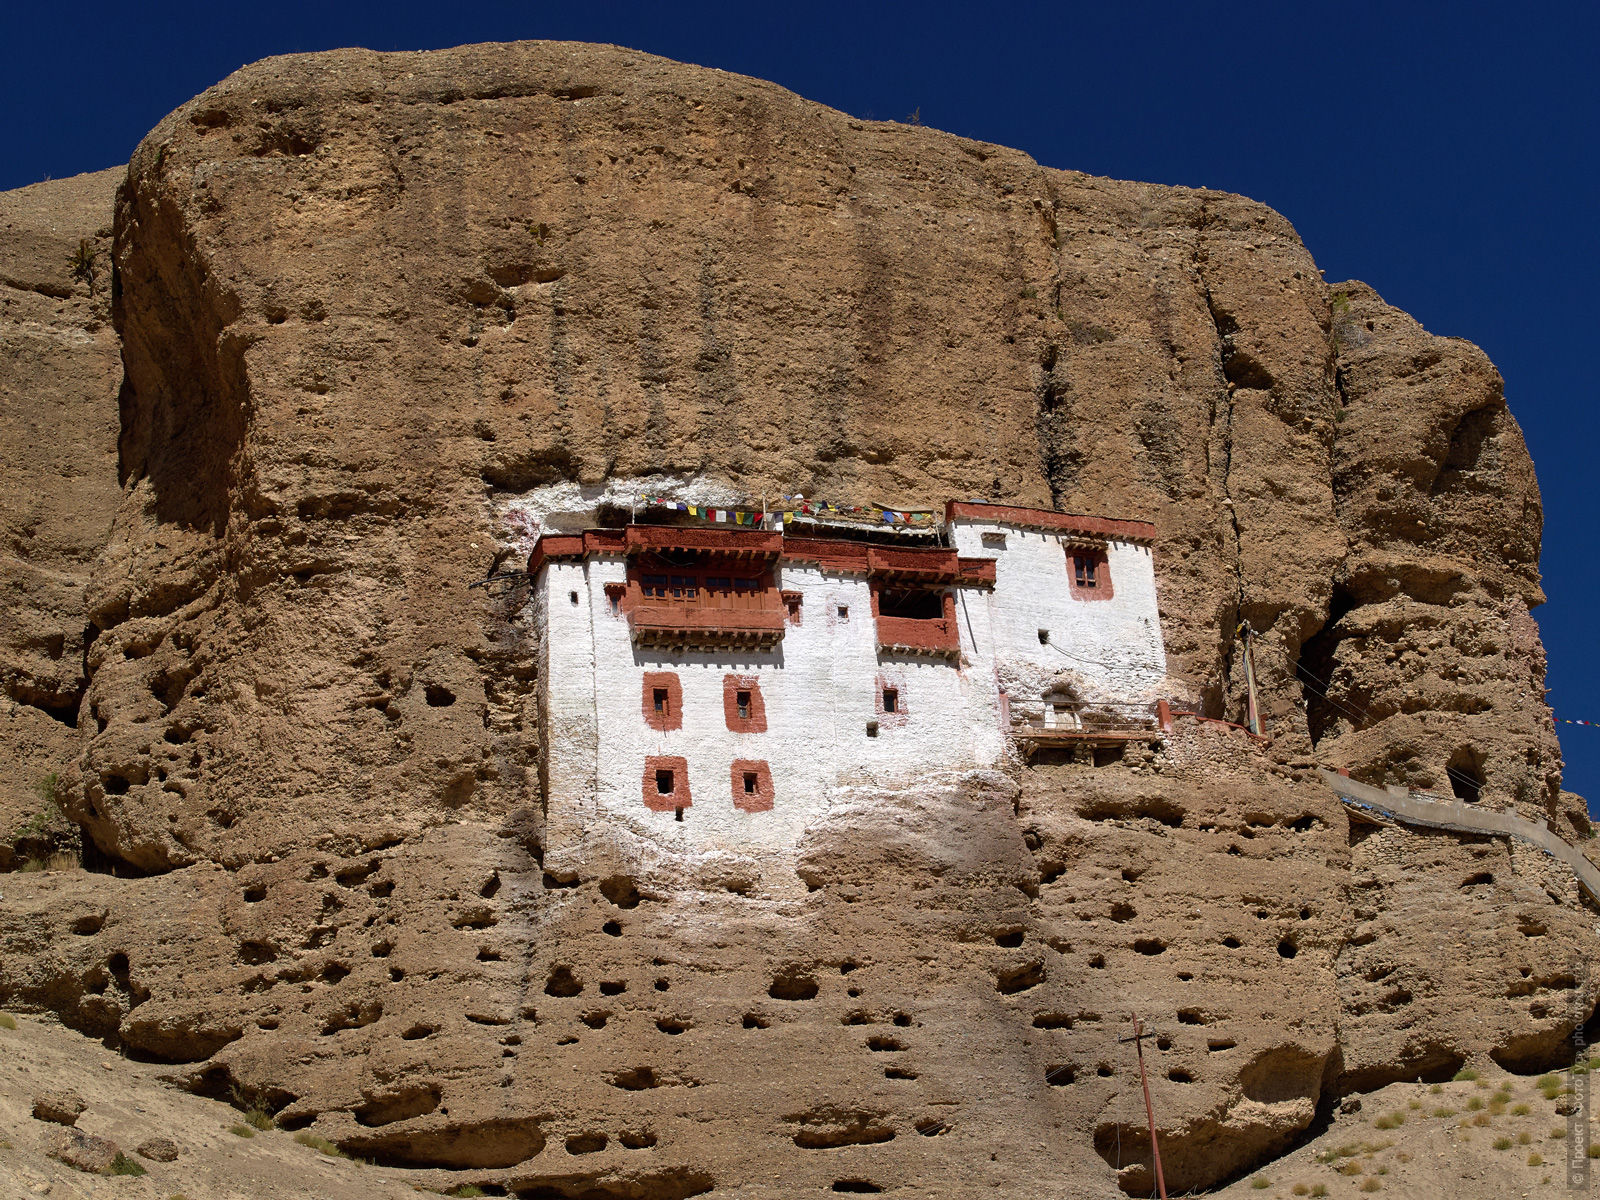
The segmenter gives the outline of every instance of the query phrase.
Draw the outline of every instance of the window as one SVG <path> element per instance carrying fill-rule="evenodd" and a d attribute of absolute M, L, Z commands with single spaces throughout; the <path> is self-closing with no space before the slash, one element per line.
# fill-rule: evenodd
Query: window
<path fill-rule="evenodd" d="M 943 594 L 940 590 L 924 588 L 901 589 L 884 588 L 878 592 L 878 614 L 883 617 L 922 620 L 937 620 L 944 616 Z"/>
<path fill-rule="evenodd" d="M 1038 640 L 1041 645 L 1049 644 L 1050 633 L 1048 629 L 1039 629 L 1037 632 Z"/>
<path fill-rule="evenodd" d="M 740 811 L 753 814 L 769 811 L 773 808 L 774 792 L 769 764 L 764 760 L 736 759 L 731 765 L 731 790 L 733 806 Z"/>
<path fill-rule="evenodd" d="M 867 721 L 866 728 L 866 735 L 870 738 L 876 738 L 879 734 L 879 723 L 875 720 Z"/>
<path fill-rule="evenodd" d="M 765 733 L 767 729 L 765 709 L 758 676 L 729 674 L 724 676 L 724 711 L 726 727 L 731 731 L 741 733 Z"/>
<path fill-rule="evenodd" d="M 837 617 L 842 620 L 847 620 L 848 618 L 849 609 L 847 605 L 839 605 L 837 608 Z"/>
<path fill-rule="evenodd" d="M 640 577 L 643 595 L 652 598 L 666 598 L 670 581 L 668 576 L 664 575 L 645 574 Z"/>
<path fill-rule="evenodd" d="M 1100 549 L 1080 547 L 1068 549 L 1068 576 L 1071 594 L 1078 600 L 1109 600 L 1113 598 L 1113 591 L 1106 552 Z"/>
<path fill-rule="evenodd" d="M 896 688 L 884 688 L 882 692 L 882 706 L 885 713 L 892 714 L 898 711 L 899 694 Z"/>
<path fill-rule="evenodd" d="M 698 576 L 692 575 L 671 575 L 670 597 L 677 600 L 692 601 L 698 597 Z"/>
<path fill-rule="evenodd" d="M 682 811 L 692 805 L 686 759 L 680 756 L 649 756 L 645 759 L 642 783 L 642 797 L 645 807 L 652 812 L 675 812 L 680 821 Z"/>
<path fill-rule="evenodd" d="M 579 596 L 578 591 L 574 590 L 569 592 L 569 596 L 570 602 L 573 606 L 577 606 L 579 603 Z"/>
<path fill-rule="evenodd" d="M 1074 562 L 1075 584 L 1081 588 L 1094 588 L 1098 586 L 1098 559 L 1087 555 L 1079 554 L 1074 556 Z"/>
<path fill-rule="evenodd" d="M 649 671 L 643 673 L 641 707 L 644 721 L 648 728 L 662 732 L 674 731 L 682 728 L 683 716 L 683 699 L 681 683 L 676 673 L 664 671 Z"/>

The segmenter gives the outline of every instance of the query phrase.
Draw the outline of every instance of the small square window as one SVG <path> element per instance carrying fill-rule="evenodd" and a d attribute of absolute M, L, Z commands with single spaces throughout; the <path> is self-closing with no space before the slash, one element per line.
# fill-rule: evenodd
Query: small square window
<path fill-rule="evenodd" d="M 1050 634 L 1048 629 L 1038 629 L 1037 634 L 1040 645 L 1049 644 Z"/>
<path fill-rule="evenodd" d="M 898 690 L 893 688 L 884 688 L 882 694 L 882 701 L 883 711 L 887 714 L 898 712 Z"/>
<path fill-rule="evenodd" d="M 655 772 L 655 781 L 658 794 L 666 796 L 675 793 L 674 771 L 662 769 Z M 680 820 L 682 810 L 678 810 Z"/>
<path fill-rule="evenodd" d="M 575 589 L 569 592 L 570 603 L 576 607 L 579 603 L 579 594 Z"/>
<path fill-rule="evenodd" d="M 751 693 L 747 691 L 738 691 L 736 695 L 737 713 L 741 719 L 748 719 L 751 714 Z"/>
<path fill-rule="evenodd" d="M 1098 559 L 1087 555 L 1076 555 L 1074 559 L 1075 567 L 1075 581 L 1078 587 L 1085 588 L 1097 588 L 1097 575 Z"/>
<path fill-rule="evenodd" d="M 653 703 L 655 712 L 663 714 L 667 712 L 669 692 L 667 688 L 653 688 Z"/>
<path fill-rule="evenodd" d="M 743 773 L 743 788 L 746 795 L 752 795 L 756 794 L 758 786 L 758 776 L 756 772 L 750 772 L 748 771 Z"/>
<path fill-rule="evenodd" d="M 613 616 L 620 615 L 620 596 L 614 594 L 609 597 L 610 612 Z"/>
<path fill-rule="evenodd" d="M 879 723 L 875 720 L 866 722 L 866 733 L 868 737 L 875 738 L 879 735 Z"/>
<path fill-rule="evenodd" d="M 839 605 L 837 608 L 837 614 L 840 619 L 848 619 L 849 610 L 847 605 Z"/>

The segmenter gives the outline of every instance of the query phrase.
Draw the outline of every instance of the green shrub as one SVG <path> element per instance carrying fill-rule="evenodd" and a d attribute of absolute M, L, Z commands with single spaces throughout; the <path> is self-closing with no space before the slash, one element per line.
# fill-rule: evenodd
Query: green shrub
<path fill-rule="evenodd" d="M 1466 1101 L 1466 1108 L 1470 1111 L 1476 1112 L 1484 1108 L 1484 1102 L 1481 1097 L 1473 1096 Z"/>
<path fill-rule="evenodd" d="M 309 1131 L 301 1131 L 294 1134 L 294 1140 L 298 1143 L 312 1148 L 323 1154 L 334 1157 L 345 1157 L 344 1153 L 336 1144 Z"/>
<path fill-rule="evenodd" d="M 1527 1165 L 1534 1167 L 1543 1165 L 1543 1157 L 1537 1152 L 1531 1152 L 1527 1159 Z"/>
<path fill-rule="evenodd" d="M 1429 1092 L 1433 1094 L 1440 1094 L 1443 1090 L 1442 1084 L 1435 1083 L 1428 1088 Z"/>
<path fill-rule="evenodd" d="M 275 1122 L 272 1114 L 263 1108 L 254 1106 L 245 1112 L 245 1121 L 257 1130 L 265 1131 L 275 1128 Z"/>
<path fill-rule="evenodd" d="M 242 1123 L 236 1123 L 229 1127 L 230 1132 L 242 1138 L 253 1138 L 256 1134 L 256 1130 L 250 1126 Z"/>
<path fill-rule="evenodd" d="M 1513 1115 L 1522 1116 L 1531 1114 L 1531 1107 L 1526 1103 L 1519 1103 L 1514 1106 L 1510 1110 Z"/>
<path fill-rule="evenodd" d="M 1470 1081 L 1476 1081 L 1479 1077 L 1478 1073 L 1474 1070 L 1470 1068 L 1463 1068 L 1453 1077 L 1453 1081 L 1457 1082 Z"/>
<path fill-rule="evenodd" d="M 1520 1145 L 1529 1145 L 1532 1140 L 1532 1135 L 1526 1131 L 1521 1131 L 1516 1136 L 1516 1142 Z"/>
<path fill-rule="evenodd" d="M 1264 1190 L 1271 1186 L 1270 1180 L 1263 1176 L 1257 1176 L 1251 1180 L 1251 1187 L 1255 1190 Z"/>
<path fill-rule="evenodd" d="M 1440 1107 L 1433 1110 L 1432 1115 L 1437 1118 L 1448 1118 L 1456 1115 L 1457 1110 L 1447 1107 Z"/>
<path fill-rule="evenodd" d="M 1326 1197 L 1328 1193 L 1326 1185 L 1320 1183 L 1312 1186 L 1309 1195 L 1314 1198 Z"/>
<path fill-rule="evenodd" d="M 1588 1148 L 1587 1154 L 1590 1159 L 1600 1159 L 1600 1143 L 1593 1143 Z"/>
<path fill-rule="evenodd" d="M 1561 1140 L 1565 1139 L 1567 1135 L 1567 1129 L 1563 1126 L 1557 1126 L 1550 1129 L 1548 1137 L 1553 1140 Z"/>
<path fill-rule="evenodd" d="M 474 1185 L 464 1184 L 445 1194 L 454 1197 L 482 1197 L 487 1194 L 480 1188 Z"/>
<path fill-rule="evenodd" d="M 1296 1184 L 1291 1190 L 1292 1194 L 1296 1196 L 1305 1196 L 1309 1195 L 1310 1191 L 1309 1187 L 1304 1184 Z"/>
<path fill-rule="evenodd" d="M 1511 1138 L 1502 1136 L 1494 1140 L 1493 1147 L 1496 1150 L 1505 1150 L 1510 1149 L 1513 1143 Z"/>
<path fill-rule="evenodd" d="M 13 1031 L 17 1030 L 18 1026 L 14 1017 L 6 1013 L 0 1013 L 0 1029 L 4 1029 Z"/>
<path fill-rule="evenodd" d="M 1364 1193 L 1374 1193 L 1382 1189 L 1382 1184 L 1380 1180 L 1374 1177 L 1369 1177 L 1363 1180 L 1359 1190 Z"/>
<path fill-rule="evenodd" d="M 1405 1114 L 1399 1111 L 1381 1116 L 1374 1123 L 1375 1128 L 1382 1130 L 1388 1130 L 1397 1128 L 1405 1123 Z"/>
<path fill-rule="evenodd" d="M 108 1174 L 116 1176 L 144 1176 L 148 1171 L 135 1159 L 129 1158 L 122 1152 L 118 1150 L 108 1169 Z"/>

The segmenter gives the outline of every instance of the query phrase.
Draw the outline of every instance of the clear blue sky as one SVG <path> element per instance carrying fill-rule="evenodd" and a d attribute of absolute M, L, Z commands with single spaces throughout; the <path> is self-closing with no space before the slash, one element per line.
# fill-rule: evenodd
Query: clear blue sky
<path fill-rule="evenodd" d="M 1600 12 L 1594 4 L 1149 4 L 851 5 L 531 3 L 285 2 L 262 5 L 123 3 L 12 4 L 0 22 L 0 115 L 5 119 L 0 189 L 122 163 L 159 117 L 244 63 L 267 55 L 357 45 L 383 50 L 434 48 L 476 41 L 553 37 L 609 42 L 765 78 L 855 115 L 898 120 L 918 109 L 924 124 L 1021 148 L 1044 164 L 1118 177 L 1228 189 L 1267 202 L 1292 220 L 1330 279 L 1362 278 L 1434 332 L 1470 338 L 1498 363 L 1538 465 L 1546 512 L 1543 566 L 1550 602 L 1538 613 L 1550 655 L 1551 699 L 1558 716 L 1600 720 L 1600 652 L 1587 611 L 1593 564 L 1594 364 L 1589 350 L 1597 324 Z M 1600 729 L 1562 726 L 1569 788 L 1600 801 Z"/>

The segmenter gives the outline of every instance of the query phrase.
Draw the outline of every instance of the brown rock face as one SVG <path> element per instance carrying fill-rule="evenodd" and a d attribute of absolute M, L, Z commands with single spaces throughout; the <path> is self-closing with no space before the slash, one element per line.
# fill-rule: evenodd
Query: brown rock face
<path fill-rule="evenodd" d="M 261 1105 L 362 1157 L 547 1197 L 790 1196 L 806 1190 L 1095 1195 L 1150 1189 L 1128 1018 L 1141 1014 L 1171 1187 L 1205 1187 L 1283 1151 L 1342 1096 L 1488 1059 L 1519 1072 L 1557 1064 L 1595 1004 L 1588 914 L 1568 872 L 1520 844 L 1354 825 L 1311 767 L 1480 797 L 1587 838 L 1582 801 L 1563 792 L 1537 634 L 1539 503 L 1531 465 L 1493 367 L 1469 344 L 1431 336 L 1358 283 L 1328 289 L 1287 221 L 1241 197 L 1047 171 L 1017 152 L 920 128 L 856 121 L 764 83 L 604 47 L 532 43 L 410 55 L 341 52 L 256 63 L 170 115 L 139 147 L 116 200 L 114 336 L 91 322 L 107 291 L 7 292 L 5 453 L 95 430 L 84 448 L 5 494 L 6 536 L 51 529 L 8 598 L 6 754 L 38 776 L 57 771 L 98 873 L 8 877 L 0 917 L 0 997 L 173 1064 L 194 1089 Z M 563 878 L 543 872 L 535 645 L 524 586 L 469 590 L 491 562 L 525 548 L 506 506 L 533 487 L 652 479 L 700 475 L 755 498 L 793 492 L 915 505 L 972 496 L 1154 520 L 1163 630 L 1184 707 L 1238 721 L 1245 694 L 1237 626 L 1251 624 L 1270 748 L 1185 718 L 1166 744 L 1108 764 L 1046 763 L 919 793 L 838 802 L 800 847 L 801 900 L 732 876 L 710 891 L 643 857 Z M 64 202 L 30 188 L 0 201 L 38 224 Z M 43 366 L 25 357 L 35 323 L 62 348 Z M 80 235 L 40 249 L 38 278 Z"/>
<path fill-rule="evenodd" d="M 0 194 L 0 432 L 0 744 L 4 744 L 6 770 L 0 773 L 0 871 L 30 859 L 42 862 L 55 848 L 76 843 L 76 832 L 59 813 L 51 776 L 66 770 L 76 755 L 75 723 L 85 682 L 86 638 L 92 635 L 85 600 L 95 558 L 104 544 L 120 495 L 116 470 L 117 394 L 121 379 L 118 339 L 110 323 L 112 195 L 123 172 L 106 171 Z"/>

